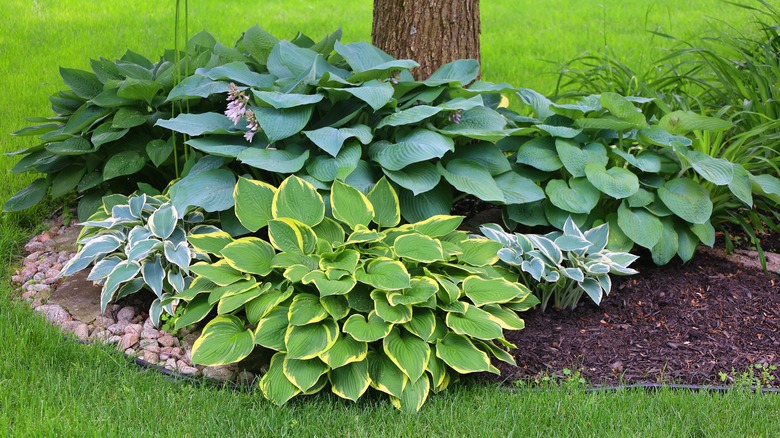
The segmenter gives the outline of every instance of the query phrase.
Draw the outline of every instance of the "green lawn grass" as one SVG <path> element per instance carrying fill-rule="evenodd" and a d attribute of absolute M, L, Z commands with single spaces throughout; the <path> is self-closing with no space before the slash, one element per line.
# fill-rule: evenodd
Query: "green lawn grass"
<path fill-rule="evenodd" d="M 739 392 L 716 394 L 663 391 L 651 394 L 635 391 L 593 394 L 578 390 L 546 393 L 508 392 L 476 383 L 458 387 L 432 398 L 417 417 L 395 412 L 384 399 L 370 398 L 353 406 L 326 395 L 296 401 L 284 409 L 275 408 L 258 395 L 172 383 L 153 373 L 142 373 L 115 354 L 69 342 L 15 300 L 8 279 L 19 245 L 57 204 L 48 204 L 32 211 L 0 216 L 0 258 L 6 270 L 0 274 L 0 433 L 24 436 L 77 435 L 95 436 L 120 435 L 139 430 L 146 435 L 359 435 L 475 435 L 615 435 L 706 436 L 727 433 L 738 435 L 771 435 L 780 429 L 775 411 L 780 407 L 780 398 Z M 483 73 L 486 80 L 503 81 L 548 92 L 554 88 L 556 65 L 586 50 L 595 51 L 607 46 L 640 68 L 660 53 L 667 42 L 645 31 L 658 30 L 690 39 L 707 30 L 706 15 L 725 20 L 741 29 L 749 27 L 749 14 L 717 0 L 673 1 L 603 0 L 599 2 L 482 0 Z M 26 125 L 24 117 L 49 115 L 48 96 L 63 86 L 56 67 L 88 68 L 88 58 L 119 58 L 127 48 L 154 58 L 173 45 L 173 2 L 142 0 L 127 2 L 60 0 L 4 1 L 0 50 L 0 153 L 33 146 L 35 139 L 10 137 L 9 133 Z M 345 41 L 369 41 L 372 1 L 310 1 L 298 0 L 254 2 L 229 0 L 220 2 L 190 1 L 189 32 L 205 29 L 227 45 L 255 23 L 282 38 L 292 38 L 299 29 L 317 38 L 342 26 Z M 31 181 L 33 176 L 7 173 L 17 159 L 0 156 L 0 204 Z"/>

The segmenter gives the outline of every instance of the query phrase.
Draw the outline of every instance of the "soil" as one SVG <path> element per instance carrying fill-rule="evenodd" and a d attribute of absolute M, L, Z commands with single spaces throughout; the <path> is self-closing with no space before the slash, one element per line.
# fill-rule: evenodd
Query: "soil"
<path fill-rule="evenodd" d="M 770 375 L 780 382 L 780 372 L 770 366 L 780 367 L 780 276 L 751 267 L 740 266 L 732 260 L 719 257 L 714 251 L 702 251 L 688 264 L 674 263 L 661 267 L 639 264 L 639 275 L 617 279 L 613 292 L 598 306 L 585 300 L 573 311 L 534 311 L 524 315 L 526 329 L 509 333 L 508 339 L 519 347 L 513 353 L 519 367 L 500 366 L 503 381 L 537 378 L 541 375 L 556 375 L 566 368 L 577 371 L 592 384 L 644 383 L 727 384 L 750 368 L 768 380 Z M 755 365 L 761 365 L 764 370 L 756 370 Z"/>

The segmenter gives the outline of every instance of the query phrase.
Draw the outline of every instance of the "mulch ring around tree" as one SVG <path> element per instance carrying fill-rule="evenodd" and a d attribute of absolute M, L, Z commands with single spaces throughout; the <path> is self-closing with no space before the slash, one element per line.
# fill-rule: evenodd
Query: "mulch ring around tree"
<path fill-rule="evenodd" d="M 526 325 L 525 330 L 508 333 L 508 339 L 519 347 L 512 352 L 519 367 L 500 364 L 501 376 L 495 378 L 507 383 L 547 375 L 559 375 L 563 369 L 578 371 L 589 383 L 604 385 L 641 383 L 676 383 L 700 385 L 728 384 L 743 372 L 761 364 L 761 373 L 773 375 L 775 384 L 780 381 L 780 372 L 771 366 L 780 367 L 780 276 L 751 267 L 742 266 L 731 258 L 722 258 L 720 251 L 701 251 L 687 264 L 676 262 L 660 267 L 640 263 L 638 275 L 616 279 L 613 292 L 598 306 L 584 299 L 575 310 L 534 311 L 523 315 Z"/>

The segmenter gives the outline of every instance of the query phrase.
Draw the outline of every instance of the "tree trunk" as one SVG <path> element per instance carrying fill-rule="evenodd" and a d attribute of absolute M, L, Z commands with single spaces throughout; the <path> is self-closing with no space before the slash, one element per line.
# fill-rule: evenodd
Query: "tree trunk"
<path fill-rule="evenodd" d="M 412 72 L 416 79 L 425 79 L 441 65 L 459 59 L 471 59 L 480 60 L 480 33 L 479 0 L 374 0 L 372 38 L 373 44 L 398 59 L 413 59 L 421 65 Z"/>

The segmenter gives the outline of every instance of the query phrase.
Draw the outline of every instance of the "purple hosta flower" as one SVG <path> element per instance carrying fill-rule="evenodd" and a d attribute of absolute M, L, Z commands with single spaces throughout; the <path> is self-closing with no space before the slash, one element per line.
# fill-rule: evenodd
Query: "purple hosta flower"
<path fill-rule="evenodd" d="M 452 113 L 451 113 L 449 117 L 449 121 L 455 124 L 459 124 L 461 120 L 462 114 L 462 110 L 457 110 Z"/>
<path fill-rule="evenodd" d="M 225 115 L 236 125 L 238 125 L 239 121 L 244 117 L 247 111 L 246 107 L 249 101 L 249 97 L 239 90 L 235 84 L 231 82 L 229 85 L 229 90 L 227 110 L 225 111 Z"/>
<path fill-rule="evenodd" d="M 254 112 L 252 110 L 248 110 L 244 113 L 248 123 L 247 129 L 249 130 L 245 133 L 244 137 L 247 141 L 251 142 L 254 136 L 259 129 L 259 125 L 255 116 Z"/>

